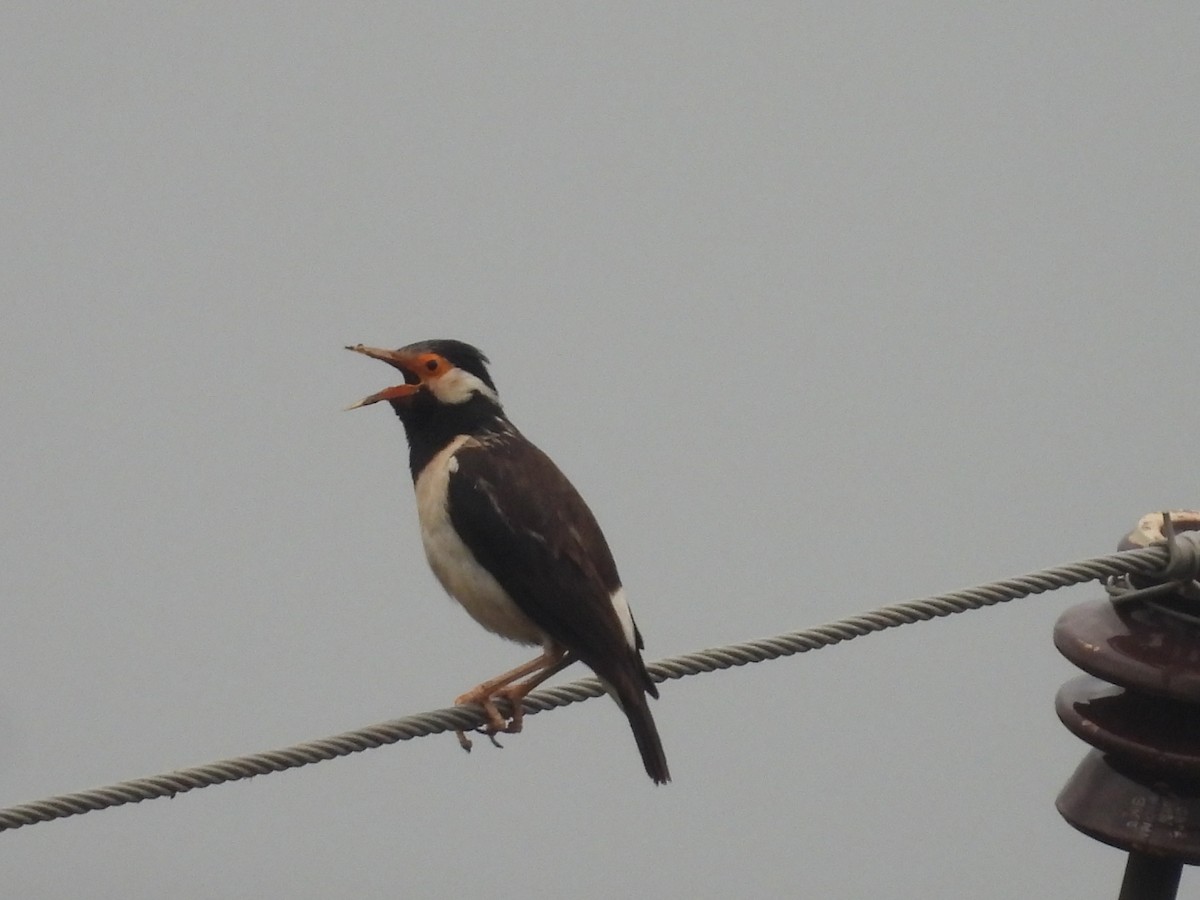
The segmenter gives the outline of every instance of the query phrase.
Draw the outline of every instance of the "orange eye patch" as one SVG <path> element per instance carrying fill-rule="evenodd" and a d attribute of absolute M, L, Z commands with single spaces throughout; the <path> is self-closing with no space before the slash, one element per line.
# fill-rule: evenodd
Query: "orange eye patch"
<path fill-rule="evenodd" d="M 431 353 L 427 353 L 417 356 L 415 368 L 419 371 L 422 377 L 427 377 L 441 375 L 453 368 L 448 361 L 443 357 L 437 354 Z"/>

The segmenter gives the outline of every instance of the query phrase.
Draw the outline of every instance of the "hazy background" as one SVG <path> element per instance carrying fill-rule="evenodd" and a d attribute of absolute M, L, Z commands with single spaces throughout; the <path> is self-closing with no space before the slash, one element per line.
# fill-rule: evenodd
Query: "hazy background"
<path fill-rule="evenodd" d="M 512 419 L 557 460 L 592 504 L 612 544 L 652 658 L 825 622 L 885 604 L 1107 552 L 1145 511 L 1196 504 L 1195 348 L 1200 250 L 1200 11 L 1193 3 L 907 4 L 7 4 L 0 11 L 4 260 L 0 275 L 0 806 L 314 738 L 434 707 L 528 655 L 481 630 L 439 592 L 420 551 L 402 430 L 386 407 L 343 413 L 345 404 L 394 382 L 391 370 L 340 349 L 453 335 L 484 348 Z M 1116 896 L 1124 856 L 1076 833 L 1054 812 L 1053 799 L 1086 749 L 1056 722 L 1052 696 L 1072 671 L 1051 646 L 1051 624 L 1067 605 L 1101 594 L 1095 586 L 909 628 L 798 658 L 665 685 L 655 709 L 675 783 L 653 788 L 616 706 L 598 701 L 536 718 L 500 752 L 433 737 L 299 770 L 0 834 L 0 882 L 12 897 L 921 897 Z"/>

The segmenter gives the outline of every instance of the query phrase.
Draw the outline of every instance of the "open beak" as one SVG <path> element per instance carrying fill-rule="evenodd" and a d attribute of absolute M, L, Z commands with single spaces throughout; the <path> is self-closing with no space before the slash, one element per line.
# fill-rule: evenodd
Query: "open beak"
<path fill-rule="evenodd" d="M 357 345 L 347 345 L 345 348 L 385 362 L 405 373 L 419 376 L 416 371 L 415 362 L 409 355 L 399 351 L 369 347 L 357 343 Z M 351 410 L 386 400 L 396 400 L 414 396 L 421 388 L 420 382 L 412 384 L 407 383 L 390 387 L 364 398 L 345 408 Z"/>

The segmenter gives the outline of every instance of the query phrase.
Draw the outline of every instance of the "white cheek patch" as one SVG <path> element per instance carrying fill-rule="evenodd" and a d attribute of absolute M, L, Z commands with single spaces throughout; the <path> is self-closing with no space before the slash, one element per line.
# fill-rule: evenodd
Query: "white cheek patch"
<path fill-rule="evenodd" d="M 490 398 L 494 402 L 499 403 L 497 393 L 476 376 L 462 369 L 453 368 L 449 371 L 426 382 L 429 389 L 439 401 L 445 404 L 460 404 L 468 401 L 474 393 L 478 393 Z"/>
<path fill-rule="evenodd" d="M 630 647 L 636 650 L 636 635 L 634 622 L 631 612 L 623 587 L 619 587 L 611 596 L 611 601 L 620 623 L 625 637 Z"/>

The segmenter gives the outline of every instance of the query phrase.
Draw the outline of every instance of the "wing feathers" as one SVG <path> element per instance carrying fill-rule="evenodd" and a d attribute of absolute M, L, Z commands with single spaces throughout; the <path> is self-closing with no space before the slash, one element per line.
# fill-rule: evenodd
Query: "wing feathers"
<path fill-rule="evenodd" d="M 645 694 L 659 696 L 639 652 L 643 642 L 630 614 L 633 645 L 612 600 L 622 586 L 611 551 L 590 509 L 554 463 L 540 450 L 515 433 L 474 445 L 464 445 L 456 454 L 457 467 L 450 475 L 447 500 L 450 520 L 479 563 L 487 569 L 525 615 L 556 642 L 574 654 L 610 686 L 630 724 L 647 773 L 659 784 L 670 780 L 665 755 Z"/>
<path fill-rule="evenodd" d="M 644 671 L 635 648 L 630 647 L 611 599 L 621 582 L 609 547 L 591 511 L 560 470 L 543 452 L 522 438 L 515 436 L 477 446 L 465 446 L 456 454 L 457 470 L 451 474 L 448 489 L 449 513 L 454 526 L 480 562 L 493 575 L 525 615 L 553 639 L 571 651 L 603 677 L 612 665 L 636 661 L 636 669 Z"/>

